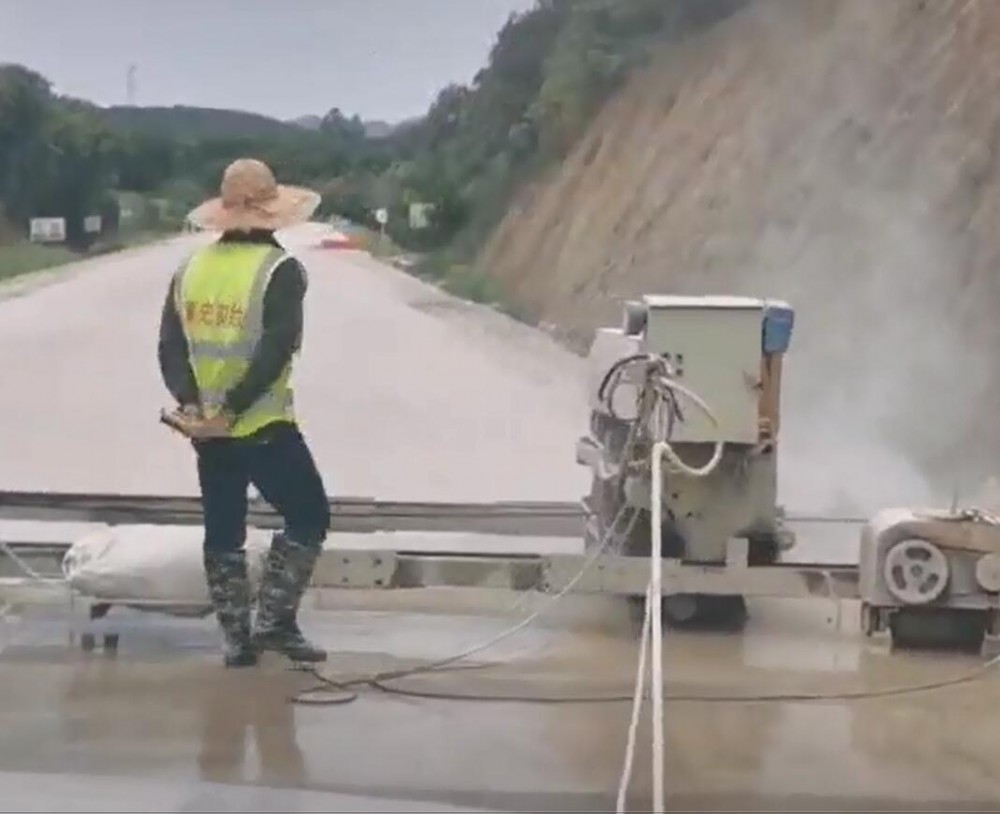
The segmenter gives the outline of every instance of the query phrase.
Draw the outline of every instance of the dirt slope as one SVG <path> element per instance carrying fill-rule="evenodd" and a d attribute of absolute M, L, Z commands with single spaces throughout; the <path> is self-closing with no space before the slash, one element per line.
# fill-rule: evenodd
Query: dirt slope
<path fill-rule="evenodd" d="M 617 319 L 616 299 L 639 292 L 728 292 L 787 297 L 798 309 L 798 326 L 785 396 L 787 492 L 799 504 L 858 506 L 925 499 L 930 488 L 943 495 L 959 477 L 964 490 L 999 468 L 1000 424 L 995 418 L 1000 388 L 1000 289 L 996 268 L 1000 251 L 1000 170 L 996 161 L 1000 124 L 1000 3 L 990 0 L 760 0 L 708 33 L 664 54 L 606 107 L 563 167 L 520 197 L 480 260 L 536 318 L 557 325 L 582 349 L 596 323 Z"/>

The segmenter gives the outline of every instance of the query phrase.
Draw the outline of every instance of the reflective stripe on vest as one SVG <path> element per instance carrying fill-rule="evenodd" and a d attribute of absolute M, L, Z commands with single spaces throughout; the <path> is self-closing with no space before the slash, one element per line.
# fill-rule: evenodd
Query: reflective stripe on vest
<path fill-rule="evenodd" d="M 265 296 L 273 271 L 288 255 L 276 247 L 247 244 L 215 244 L 199 251 L 178 271 L 175 288 L 176 307 L 183 324 L 192 368 L 197 382 L 202 409 L 209 415 L 221 409 L 227 392 L 245 374 L 263 334 L 263 309 Z M 277 420 L 294 420 L 293 398 L 290 386 L 291 363 L 267 391 L 237 419 L 230 433 L 233 437 L 244 437 Z"/>
<path fill-rule="evenodd" d="M 294 407 L 293 395 L 290 389 L 286 389 L 281 392 L 268 391 L 260 398 L 241 416 L 241 420 L 269 415 L 283 415 Z M 201 394 L 203 407 L 210 413 L 221 409 L 225 398 L 225 391 L 209 391 Z"/>

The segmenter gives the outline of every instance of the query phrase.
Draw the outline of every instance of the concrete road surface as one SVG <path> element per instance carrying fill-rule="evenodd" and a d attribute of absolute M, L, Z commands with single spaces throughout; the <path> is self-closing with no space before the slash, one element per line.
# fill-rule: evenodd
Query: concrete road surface
<path fill-rule="evenodd" d="M 574 442 L 588 422 L 579 361 L 540 334 L 479 307 L 463 304 L 359 253 L 317 249 L 320 227 L 308 226 L 284 234 L 287 244 L 301 257 L 309 274 L 304 344 L 295 384 L 300 416 L 331 494 L 419 500 L 578 499 L 588 483 L 584 471 L 574 463 Z M 197 482 L 188 446 L 156 422 L 160 407 L 171 406 L 156 365 L 157 325 L 170 276 L 200 239 L 196 237 L 96 260 L 0 291 L 0 414 L 0 489 L 196 493 Z"/>
<path fill-rule="evenodd" d="M 368 690 L 347 706 L 294 706 L 287 699 L 316 682 L 274 660 L 248 671 L 226 671 L 218 666 L 215 625 L 114 610 L 108 619 L 122 635 L 116 657 L 67 646 L 68 619 L 62 611 L 6 621 L 0 659 L 0 811 L 459 811 L 574 812 L 613 811 L 630 705 L 601 698 L 630 695 L 636 645 L 621 607 L 608 601 L 573 599 L 550 619 L 480 657 L 482 668 L 390 682 L 390 688 L 410 693 L 492 697 L 488 701 L 420 698 Z M 973 658 L 889 654 L 881 645 L 862 645 L 852 632 L 837 632 L 823 603 L 759 603 L 752 628 L 741 637 L 676 634 L 667 640 L 667 780 L 670 811 L 996 811 L 1000 802 L 1000 765 L 994 712 L 1000 702 L 1000 684 L 996 675 L 939 692 L 857 701 L 711 701 L 718 697 L 872 691 L 961 676 L 976 666 Z M 341 678 L 400 668 L 443 657 L 494 636 L 515 620 L 502 609 L 513 597 L 441 592 L 335 595 L 324 610 L 305 612 L 303 625 L 332 652 L 324 671 Z M 629 810 L 648 810 L 650 798 L 650 727 L 642 726 Z M 592 702 L 575 704 L 551 702 L 583 695 Z"/>
<path fill-rule="evenodd" d="M 495 696 L 491 701 L 460 701 L 364 692 L 354 704 L 336 707 L 292 706 L 287 699 L 312 681 L 274 661 L 242 673 L 219 668 L 215 624 L 114 610 L 107 622 L 122 634 L 118 655 L 84 654 L 68 637 L 80 622 L 63 607 L 15 612 L 0 625 L 0 810 L 150 811 L 596 811 L 613 809 L 628 717 L 627 703 L 526 703 L 524 697 L 628 696 L 636 657 L 634 627 L 620 602 L 571 598 L 538 624 L 486 654 L 488 669 L 413 679 L 395 688 L 419 692 Z M 670 808 L 677 810 L 997 810 L 1000 805 L 1000 753 L 995 715 L 1000 699 L 1000 674 L 941 690 L 854 701 L 760 700 L 762 694 L 856 693 L 964 675 L 978 663 L 969 657 L 888 654 L 883 643 L 857 639 L 854 607 L 822 602 L 753 604 L 751 629 L 743 636 L 671 634 L 668 642 L 667 773 Z M 573 463 L 573 443 L 587 421 L 580 362 L 526 328 L 443 295 L 360 255 L 315 250 L 316 229 L 305 228 L 287 236 L 310 272 L 305 343 L 297 381 L 300 412 L 331 493 L 406 499 L 577 499 L 587 486 L 586 474 Z M 155 364 L 156 324 L 169 275 L 200 238 L 186 238 L 26 280 L 0 293 L 0 489 L 196 493 L 193 463 L 186 445 L 155 422 L 166 400 Z M 488 592 L 333 593 L 307 612 L 303 625 L 331 651 L 330 673 L 357 675 L 446 656 L 485 640 L 517 621 L 510 597 Z M 631 804 L 638 811 L 650 801 L 648 727 L 642 727 Z"/>

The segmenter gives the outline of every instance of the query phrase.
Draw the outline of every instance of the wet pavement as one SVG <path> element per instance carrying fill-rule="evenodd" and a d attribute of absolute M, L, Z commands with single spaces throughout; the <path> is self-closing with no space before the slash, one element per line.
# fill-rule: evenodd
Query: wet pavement
<path fill-rule="evenodd" d="M 612 811 L 629 711 L 628 703 L 552 703 L 552 698 L 629 696 L 636 652 L 634 626 L 620 602 L 574 597 L 558 607 L 550 618 L 477 658 L 485 668 L 405 679 L 390 685 L 408 692 L 491 696 L 491 701 L 420 698 L 368 690 L 348 706 L 293 706 L 288 698 L 316 681 L 272 658 L 253 671 L 227 671 L 219 666 L 212 622 L 113 610 L 121 635 L 118 653 L 85 652 L 67 640 L 71 621 L 62 609 L 35 610 L 5 622 L 0 659 L 0 785 L 2 810 L 105 810 Z M 675 634 L 668 635 L 667 778 L 671 810 L 997 810 L 1000 806 L 1000 760 L 993 712 L 1000 702 L 1000 674 L 941 690 L 872 700 L 814 702 L 705 700 L 777 694 L 850 694 L 958 677 L 980 664 L 975 658 L 949 654 L 889 654 L 882 643 L 858 640 L 843 608 L 841 633 L 830 602 L 770 601 L 753 606 L 754 618 L 745 635 Z M 309 607 L 304 627 L 332 651 L 324 672 L 344 678 L 404 667 L 457 653 L 511 626 L 532 603 L 513 613 L 511 594 L 439 590 L 389 593 L 331 592 Z M 649 806 L 649 727 L 642 727 L 631 800 L 634 811 Z"/>
<path fill-rule="evenodd" d="M 551 704 L 553 697 L 630 695 L 636 655 L 635 624 L 617 600 L 568 598 L 549 618 L 482 656 L 494 661 L 487 669 L 409 679 L 396 687 L 419 692 L 521 697 L 521 701 L 457 701 L 366 691 L 352 704 L 337 707 L 293 706 L 287 699 L 313 681 L 274 660 L 245 673 L 221 669 L 214 623 L 117 610 L 105 621 L 122 634 L 117 654 L 86 653 L 69 636 L 81 623 L 60 606 L 12 615 L 0 624 L 0 810 L 151 811 L 613 811 L 629 712 L 628 703 Z M 537 333 L 480 307 L 466 305 L 357 253 L 319 252 L 308 227 L 287 236 L 311 273 L 304 351 L 297 378 L 300 412 L 331 493 L 408 500 L 577 500 L 587 488 L 587 472 L 574 463 L 574 441 L 587 425 L 582 363 Z M 673 810 L 1000 810 L 1000 755 L 995 714 L 1000 698 L 1000 674 L 940 691 L 857 701 L 718 701 L 720 695 L 840 693 L 915 684 L 959 675 L 979 664 L 969 656 L 888 654 L 883 645 L 858 639 L 855 606 L 818 601 L 755 603 L 751 627 L 743 636 L 671 634 L 668 639 L 667 778 Z M 137 493 L 197 493 L 190 449 L 155 422 L 166 397 L 155 366 L 156 326 L 169 276 L 200 238 L 181 239 L 67 268 L 0 289 L 0 361 L 5 375 L 0 439 L 0 488 Z M 446 656 L 483 641 L 517 621 L 513 597 L 493 592 L 433 591 L 375 593 L 329 592 L 306 615 L 305 628 L 331 650 L 330 673 L 356 675 Z M 851 562 L 855 557 L 856 532 L 813 527 L 792 556 L 801 561 Z M 631 805 L 640 811 L 650 800 L 648 727 L 641 731 Z M 468 538 L 447 548 L 491 551 L 502 542 Z M 54 535 L 53 528 L 18 529 L 18 538 Z"/>

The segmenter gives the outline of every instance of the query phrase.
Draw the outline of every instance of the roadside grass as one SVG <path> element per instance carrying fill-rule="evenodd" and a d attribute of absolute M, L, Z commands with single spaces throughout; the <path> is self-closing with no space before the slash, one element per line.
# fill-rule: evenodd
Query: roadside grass
<path fill-rule="evenodd" d="M 7 245 L 0 245 L 0 281 L 9 280 L 29 273 L 58 268 L 63 265 L 114 252 L 147 244 L 163 238 L 168 233 L 158 232 L 137 232 L 118 236 L 109 241 L 96 244 L 86 251 L 75 251 L 62 246 L 48 245 L 22 241 Z"/>
<path fill-rule="evenodd" d="M 366 251 L 373 257 L 390 263 L 396 267 L 437 286 L 448 293 L 462 300 L 488 306 L 520 322 L 537 327 L 536 322 L 507 297 L 500 282 L 461 260 L 463 255 L 460 249 L 450 248 L 424 254 L 408 252 L 395 243 L 388 235 L 338 218 L 331 218 L 331 225 L 350 235 L 360 249 Z"/>
<path fill-rule="evenodd" d="M 445 251 L 421 257 L 412 267 L 412 273 L 421 278 L 435 283 L 445 291 L 460 299 L 488 306 L 516 320 L 529 325 L 535 325 L 535 321 L 526 313 L 510 300 L 499 281 L 468 264 L 453 262 Z"/>
<path fill-rule="evenodd" d="M 63 247 L 37 244 L 26 242 L 20 242 L 10 245 L 0 246 L 0 280 L 10 279 L 28 273 L 56 267 L 82 259 L 83 255 Z"/>

